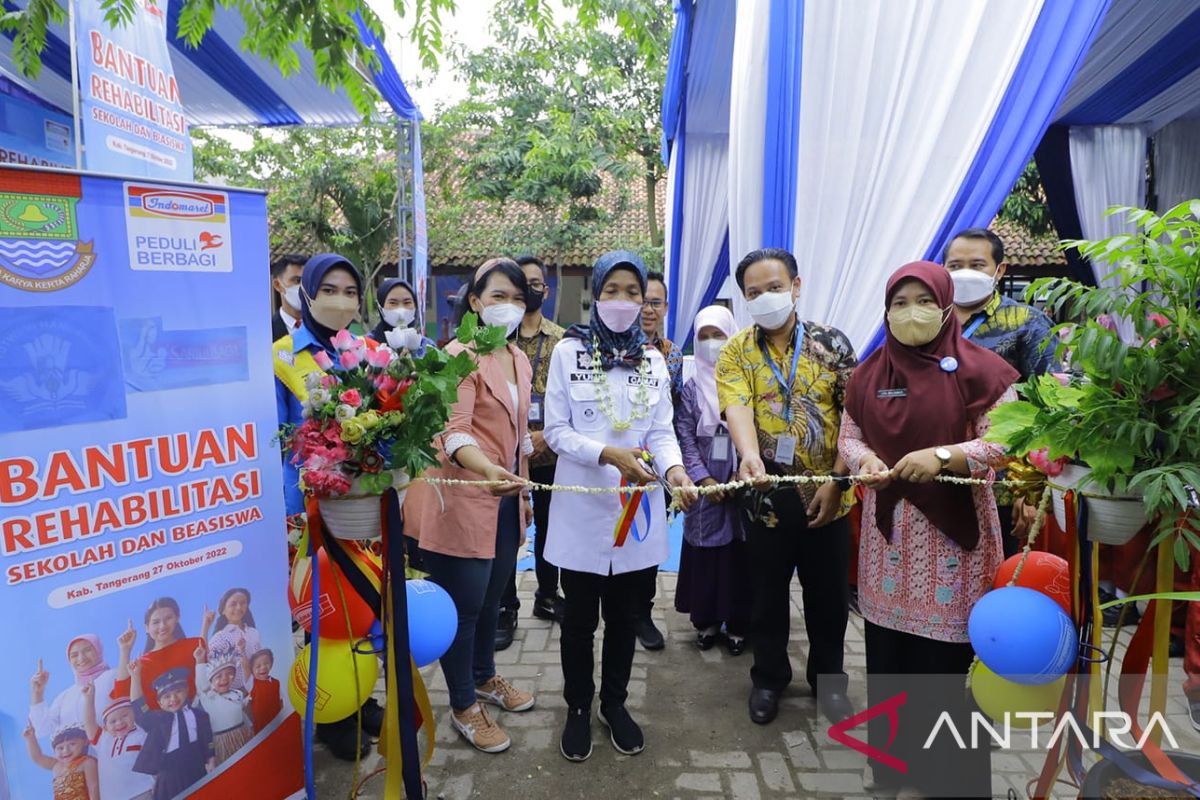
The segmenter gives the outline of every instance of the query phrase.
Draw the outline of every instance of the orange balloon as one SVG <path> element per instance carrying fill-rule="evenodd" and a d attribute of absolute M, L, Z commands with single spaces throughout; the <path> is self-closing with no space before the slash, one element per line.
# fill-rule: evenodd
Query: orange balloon
<path fill-rule="evenodd" d="M 1015 585 L 1036 590 L 1054 599 L 1068 615 L 1072 616 L 1072 595 L 1069 566 L 1066 560 L 1056 555 L 1040 551 L 1030 551 Z M 1004 561 L 997 573 L 993 584 L 993 588 L 1001 588 L 1009 584 L 1023 556 L 1019 553 Z"/>
<path fill-rule="evenodd" d="M 325 549 L 321 547 L 317 549 L 320 589 L 319 608 L 321 639 L 357 639 L 367 636 L 376 618 L 374 610 L 359 596 L 343 573 L 330 559 Z M 307 631 L 311 631 L 311 558 L 299 555 L 294 562 L 289 587 L 289 602 L 293 617 Z M 380 589 L 383 569 L 380 558 L 370 550 L 348 543 L 342 543 L 351 558 L 367 576 L 376 591 Z"/>

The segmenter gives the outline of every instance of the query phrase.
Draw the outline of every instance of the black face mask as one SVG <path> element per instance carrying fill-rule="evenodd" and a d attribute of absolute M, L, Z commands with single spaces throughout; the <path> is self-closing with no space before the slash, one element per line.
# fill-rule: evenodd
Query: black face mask
<path fill-rule="evenodd" d="M 535 292 L 531 290 L 526 292 L 526 313 L 532 313 L 540 310 L 543 305 L 545 298 L 543 292 Z"/>

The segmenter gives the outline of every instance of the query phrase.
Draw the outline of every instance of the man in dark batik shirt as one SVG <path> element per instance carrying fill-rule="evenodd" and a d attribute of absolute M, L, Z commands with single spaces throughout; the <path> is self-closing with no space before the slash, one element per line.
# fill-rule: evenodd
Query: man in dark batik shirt
<path fill-rule="evenodd" d="M 944 266 L 950 271 L 955 287 L 955 309 L 965 337 L 999 355 L 1019 372 L 1022 382 L 1049 372 L 1062 371 L 1055 354 L 1058 339 L 1051 334 L 1052 322 L 1043 311 L 1000 294 L 996 289 L 1006 270 L 1003 243 L 994 232 L 982 228 L 970 228 L 957 233 L 943 252 Z M 1015 500 L 1008 488 L 996 486 L 996 494 L 1006 557 L 1019 551 L 1020 543 L 1016 537 L 1026 533 L 1036 509 Z"/>

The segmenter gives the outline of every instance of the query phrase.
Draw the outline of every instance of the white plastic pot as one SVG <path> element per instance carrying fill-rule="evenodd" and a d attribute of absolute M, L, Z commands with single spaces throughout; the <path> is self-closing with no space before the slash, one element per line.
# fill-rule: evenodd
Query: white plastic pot
<path fill-rule="evenodd" d="M 1047 479 L 1052 491 L 1052 502 L 1055 519 L 1060 529 L 1066 530 L 1065 492 L 1074 489 L 1077 496 L 1087 503 L 1089 540 L 1103 544 L 1121 545 L 1130 541 L 1147 522 L 1141 494 L 1112 495 L 1101 486 L 1087 481 L 1092 469 L 1083 465 L 1067 464 L 1060 475 Z"/>
<path fill-rule="evenodd" d="M 355 478 L 348 494 L 335 497 L 318 497 L 321 518 L 328 532 L 340 539 L 362 540 L 377 538 L 381 535 L 381 508 L 380 495 L 364 493 L 361 478 Z M 410 481 L 409 476 L 402 470 L 392 470 L 392 484 L 402 504 Z"/>

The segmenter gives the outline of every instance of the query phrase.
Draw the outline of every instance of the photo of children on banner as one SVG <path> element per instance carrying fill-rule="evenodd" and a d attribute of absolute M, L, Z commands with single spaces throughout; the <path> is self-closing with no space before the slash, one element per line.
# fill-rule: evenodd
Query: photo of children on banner
<path fill-rule="evenodd" d="M 157 709 L 151 707 L 142 690 L 143 671 L 146 667 L 138 660 L 128 664 L 131 675 L 131 698 L 138 724 L 148 732 L 141 752 L 135 760 L 134 771 L 155 776 L 154 800 L 168 800 L 177 796 L 216 767 L 215 744 L 209 715 L 202 709 L 191 706 L 191 694 L 195 679 L 190 669 L 179 667 L 171 668 L 158 675 L 152 683 Z"/>
<path fill-rule="evenodd" d="M 250 608 L 251 595 L 247 589 L 239 587 L 229 588 L 222 596 L 218 604 L 215 630 L 212 637 L 208 640 L 210 650 L 222 649 L 227 646 L 235 648 L 239 652 L 252 654 L 262 649 L 261 639 Z M 245 688 L 249 675 L 240 658 L 235 667 L 234 688 L 241 689 Z"/>
<path fill-rule="evenodd" d="M 147 638 L 143 655 L 132 664 L 130 657 L 136 636 L 132 621 L 118 639 L 120 658 L 117 673 L 117 680 L 133 678 L 141 682 L 138 695 L 143 697 L 151 710 L 158 710 L 157 692 L 153 686 L 158 677 L 171 670 L 181 670 L 186 674 L 187 684 L 186 701 L 195 698 L 195 677 L 193 671 L 193 662 L 195 649 L 205 643 L 203 638 L 186 636 L 180 622 L 180 610 L 177 601 L 170 597 L 161 597 L 154 600 L 145 612 L 144 621 Z M 202 637 L 206 635 L 215 614 L 206 608 L 202 628 Z M 139 665 L 134 676 L 134 663 Z"/>
<path fill-rule="evenodd" d="M 25 729 L 23 734 L 27 742 L 31 759 L 40 766 L 52 772 L 53 796 L 55 800 L 99 800 L 99 782 L 96 759 L 88 754 L 88 738 L 83 728 L 77 725 L 65 726 L 54 735 L 52 742 L 54 757 L 42 753 L 32 722 Z"/>
<path fill-rule="evenodd" d="M 196 672 L 199 704 L 209 716 L 213 731 L 217 765 L 223 763 L 253 738 L 253 731 L 246 710 L 249 700 L 247 692 L 234 686 L 235 675 L 245 658 L 245 640 L 237 648 L 226 645 L 207 649 L 202 645 L 195 650 Z M 247 664 L 243 669 L 248 673 L 249 669 Z"/>
<path fill-rule="evenodd" d="M 101 800 L 149 800 L 153 797 L 154 777 L 134 771 L 134 765 L 145 744 L 147 732 L 137 725 L 135 710 L 126 695 L 106 702 L 98 721 L 97 706 L 97 692 L 90 686 L 85 688 L 85 728 L 88 738 L 94 745 L 98 763 L 100 794 Z"/>
<path fill-rule="evenodd" d="M 255 733 L 265 729 L 279 714 L 283 707 L 281 685 L 280 681 L 270 674 L 275 662 L 274 655 L 270 649 L 263 648 L 254 653 L 249 659 L 250 665 L 247 687 L 249 694 L 249 713 Z"/>

